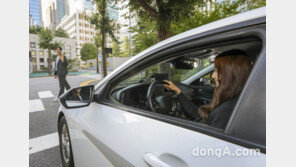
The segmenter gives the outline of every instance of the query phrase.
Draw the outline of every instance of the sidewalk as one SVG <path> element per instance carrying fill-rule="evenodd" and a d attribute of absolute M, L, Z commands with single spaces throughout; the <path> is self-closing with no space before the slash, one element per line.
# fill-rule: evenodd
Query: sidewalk
<path fill-rule="evenodd" d="M 95 75 L 97 74 L 96 71 L 80 71 L 76 72 L 69 72 L 68 75 Z M 33 73 L 29 74 L 29 76 L 30 78 L 35 77 L 44 77 L 49 76 L 48 73 L 44 72 L 45 73 Z"/>

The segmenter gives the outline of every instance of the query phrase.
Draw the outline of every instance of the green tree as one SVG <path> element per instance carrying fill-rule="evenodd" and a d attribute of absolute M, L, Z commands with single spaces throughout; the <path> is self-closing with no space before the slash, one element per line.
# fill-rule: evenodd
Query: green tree
<path fill-rule="evenodd" d="M 130 57 L 131 55 L 131 48 L 130 41 L 128 37 L 129 36 L 125 36 L 122 45 L 121 43 L 122 52 L 120 56 L 123 57 Z"/>
<path fill-rule="evenodd" d="M 34 34 L 38 34 L 38 32 L 40 32 L 42 28 L 43 27 L 37 26 L 29 26 L 29 33 Z"/>
<path fill-rule="evenodd" d="M 91 59 L 93 59 L 97 57 L 97 49 L 94 44 L 90 43 L 85 43 L 82 48 L 80 52 L 81 58 L 81 59 L 85 61 Z"/>
<path fill-rule="evenodd" d="M 53 41 L 54 37 L 54 35 L 52 31 L 47 28 L 43 29 L 42 28 L 40 32 L 38 32 L 39 40 L 39 44 L 38 42 L 39 47 L 43 49 L 47 49 L 48 51 L 48 71 L 50 77 L 52 74 L 52 70 L 51 66 L 52 62 L 51 51 L 52 49 L 56 49 L 60 44 L 59 42 L 55 42 Z"/>
<path fill-rule="evenodd" d="M 177 22 L 181 20 L 189 17 L 193 12 L 196 6 L 204 5 L 204 0 L 121 0 L 127 3 L 130 8 L 131 12 L 136 13 L 137 17 L 148 20 L 152 22 L 156 22 L 157 41 L 159 42 L 168 38 L 171 36 L 171 26 L 173 22 Z M 169 70 L 169 63 L 160 64 L 159 72 L 163 73 L 167 73 Z"/>
<path fill-rule="evenodd" d="M 120 43 L 116 41 L 113 41 L 112 46 L 112 52 L 111 56 L 115 57 L 119 57 L 121 54 L 121 50 L 119 44 L 120 46 Z"/>
<path fill-rule="evenodd" d="M 133 54 L 135 55 L 146 49 L 151 46 L 157 43 L 157 35 L 156 28 L 155 30 L 156 21 L 152 21 L 152 22 L 146 19 L 139 18 L 137 24 L 133 27 L 131 27 L 131 32 L 134 34 L 132 38 L 133 38 Z"/>
<path fill-rule="evenodd" d="M 107 3 L 111 4 L 112 3 L 117 1 L 113 0 L 93 0 L 92 2 L 97 8 L 97 10 L 98 12 L 87 18 L 90 20 L 91 24 L 95 25 L 97 30 L 101 35 L 101 36 L 99 39 L 101 43 L 99 47 L 101 47 L 103 63 L 103 76 L 106 77 L 107 75 L 107 56 L 105 52 L 105 48 L 106 38 L 108 34 L 113 40 L 117 41 L 117 40 L 113 32 L 114 32 L 115 28 L 112 24 L 112 20 L 109 18 L 107 10 Z"/>
<path fill-rule="evenodd" d="M 60 28 L 59 28 L 54 32 L 56 33 L 54 33 L 56 37 L 58 37 L 69 38 L 69 37 L 68 33 L 64 30 Z"/>
<path fill-rule="evenodd" d="M 200 12 L 196 7 L 188 17 L 183 17 L 183 19 L 176 20 L 172 21 L 170 31 L 170 35 L 176 35 L 186 31 L 203 25 L 221 19 L 249 10 L 264 6 L 266 5 L 266 0 L 225 0 L 218 3 L 214 3 L 213 11 L 208 11 Z M 139 17 L 138 16 L 137 23 L 131 30 L 135 35 L 133 36 L 134 52 L 136 54 L 157 43 L 158 42 L 157 37 L 158 30 L 157 27 L 157 20 L 152 20 L 148 17 L 144 15 L 145 16 Z"/>

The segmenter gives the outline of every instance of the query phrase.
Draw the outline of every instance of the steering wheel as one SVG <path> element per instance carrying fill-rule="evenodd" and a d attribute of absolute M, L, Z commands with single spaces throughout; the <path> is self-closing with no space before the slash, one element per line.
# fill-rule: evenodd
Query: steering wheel
<path fill-rule="evenodd" d="M 179 116 L 181 113 L 180 109 L 180 105 L 177 104 L 177 102 L 174 97 L 175 93 L 171 92 L 169 94 L 169 90 L 165 95 L 164 91 L 167 89 L 162 85 L 167 83 L 163 82 L 164 81 L 156 81 L 151 83 L 148 89 L 146 97 L 147 99 L 147 106 L 152 112 L 163 113 L 163 114 Z M 156 87 L 159 86 L 163 87 L 163 90 L 160 96 L 156 97 L 153 97 L 155 91 L 155 87 Z"/>

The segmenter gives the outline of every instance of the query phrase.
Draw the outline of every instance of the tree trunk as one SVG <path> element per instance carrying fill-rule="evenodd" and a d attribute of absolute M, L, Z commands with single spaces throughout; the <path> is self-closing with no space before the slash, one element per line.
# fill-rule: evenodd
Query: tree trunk
<path fill-rule="evenodd" d="M 51 67 L 52 63 L 51 50 L 52 49 L 48 48 L 48 70 L 49 76 L 52 76 L 52 71 Z"/>
<path fill-rule="evenodd" d="M 103 0 L 102 18 L 102 31 L 101 29 L 102 37 L 101 45 L 102 49 L 102 53 L 103 69 L 103 77 L 105 78 L 107 75 L 107 63 L 106 59 L 107 59 L 105 52 L 105 26 L 106 26 L 105 23 L 105 14 L 106 4 L 106 0 Z"/>
<path fill-rule="evenodd" d="M 166 20 L 164 21 L 159 23 L 158 21 L 157 30 L 158 28 L 157 32 L 157 36 L 158 42 L 160 42 L 170 37 L 170 30 L 171 22 Z M 170 68 L 170 64 L 168 63 L 162 63 L 159 65 L 158 72 L 160 73 L 169 74 Z"/>

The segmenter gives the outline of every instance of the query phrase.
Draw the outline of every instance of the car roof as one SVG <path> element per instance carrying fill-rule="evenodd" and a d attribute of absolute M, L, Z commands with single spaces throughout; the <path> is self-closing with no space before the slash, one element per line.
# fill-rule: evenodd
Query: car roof
<path fill-rule="evenodd" d="M 262 7 L 257 9 L 252 10 L 232 16 L 213 22 L 193 29 L 187 31 L 174 36 L 160 42 L 148 48 L 134 56 L 117 68 L 106 77 L 103 79 L 106 80 L 109 78 L 123 67 L 127 65 L 136 60 L 142 56 L 158 48 L 166 45 L 175 41 L 195 35 L 199 34 L 216 29 L 227 26 L 233 25 L 239 23 L 264 17 L 266 16 L 266 7 Z M 100 85 L 100 81 L 96 86 L 96 88 Z"/>

